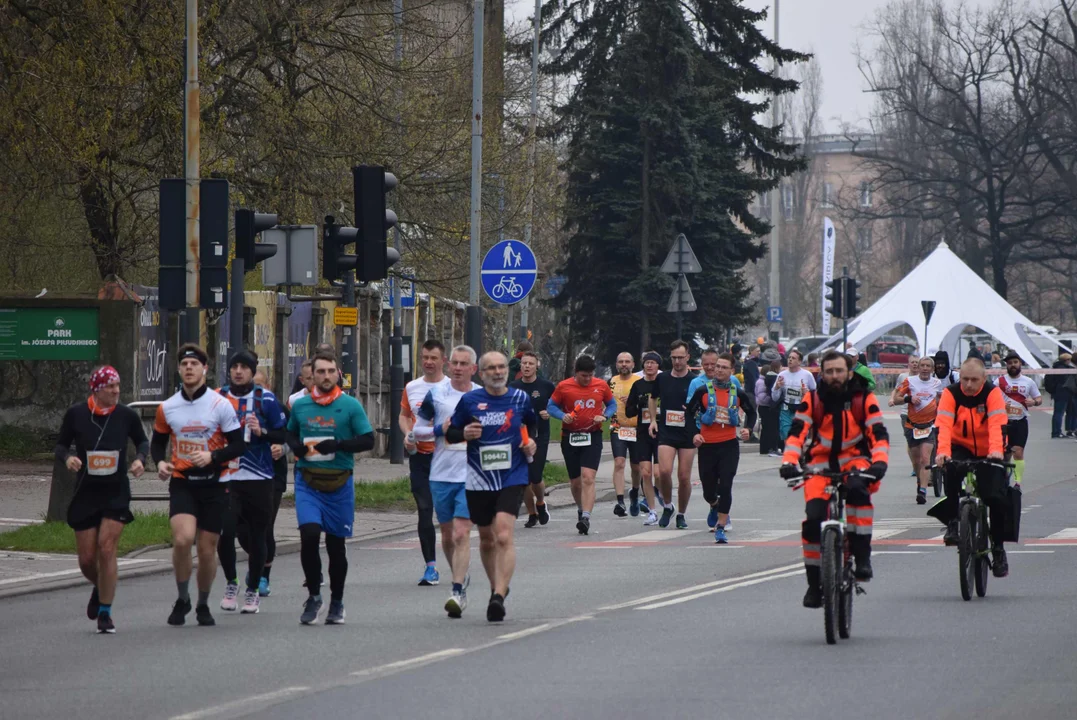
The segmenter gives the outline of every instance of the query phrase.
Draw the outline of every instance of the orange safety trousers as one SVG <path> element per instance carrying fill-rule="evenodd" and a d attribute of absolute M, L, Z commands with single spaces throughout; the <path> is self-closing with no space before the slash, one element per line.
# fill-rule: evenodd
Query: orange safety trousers
<path fill-rule="evenodd" d="M 828 519 L 830 494 L 826 490 L 831 481 L 827 478 L 819 475 L 808 476 L 803 487 L 806 504 L 806 518 L 802 526 L 802 542 L 804 562 L 806 566 L 819 566 L 821 562 L 821 523 Z M 869 543 L 872 534 L 874 509 L 870 496 L 879 490 L 880 481 L 869 483 L 865 494 L 862 490 L 851 490 L 847 493 L 845 509 L 847 531 L 851 536 L 865 538 Z"/>

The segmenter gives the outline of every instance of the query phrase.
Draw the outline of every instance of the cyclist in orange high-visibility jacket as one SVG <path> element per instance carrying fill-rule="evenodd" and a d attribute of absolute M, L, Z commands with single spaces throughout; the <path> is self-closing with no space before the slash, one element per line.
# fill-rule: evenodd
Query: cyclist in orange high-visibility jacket
<path fill-rule="evenodd" d="M 960 381 L 949 386 L 941 395 L 936 420 L 938 431 L 937 463 L 945 466 L 950 459 L 959 460 L 986 459 L 1001 462 L 1004 456 L 1003 428 L 1008 422 L 1004 395 L 998 387 L 988 380 L 984 363 L 976 358 L 969 358 L 960 367 Z M 1003 547 L 1006 514 L 1009 510 L 1007 499 L 1008 480 L 1002 467 L 985 467 L 977 470 L 976 479 L 977 493 L 989 507 L 992 545 L 992 570 L 996 577 L 1008 576 L 1008 564 Z M 948 526 L 943 540 L 946 545 L 956 545 L 958 541 L 958 523 L 959 501 L 964 473 L 951 466 L 946 468 L 944 477 L 945 497 L 928 513 Z"/>
<path fill-rule="evenodd" d="M 871 499 L 887 469 L 889 450 L 889 440 L 877 399 L 852 372 L 852 359 L 835 350 L 823 356 L 818 390 L 807 395 L 797 410 L 785 448 L 780 474 L 787 479 L 799 473 L 798 463 L 803 463 L 807 477 L 805 484 L 806 518 L 802 525 L 803 551 L 808 587 L 803 603 L 805 607 L 817 608 L 822 606 L 820 554 L 821 523 L 827 519 L 829 508 L 828 479 L 811 472 L 824 470 L 833 472 L 857 470 L 874 478 L 871 482 L 855 476 L 847 479 L 846 520 L 850 547 L 856 562 L 854 577 L 867 582 L 873 575 L 870 559 L 873 512 Z"/>

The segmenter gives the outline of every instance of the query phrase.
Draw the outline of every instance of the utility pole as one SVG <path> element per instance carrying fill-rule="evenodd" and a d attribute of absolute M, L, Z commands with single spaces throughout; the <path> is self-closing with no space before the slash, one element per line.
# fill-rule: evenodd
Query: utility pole
<path fill-rule="evenodd" d="M 391 400 L 389 450 L 391 464 L 402 464 L 404 460 L 403 434 L 399 426 L 398 411 L 404 391 L 404 374 L 402 348 L 403 339 L 400 279 L 399 275 L 392 280 L 392 302 L 393 332 L 390 345 L 391 356 L 390 373 L 390 396 Z M 403 55 L 402 27 L 403 17 L 403 0 L 394 0 L 395 50 L 395 59 L 398 72 L 401 68 Z M 402 136 L 400 83 L 397 83 L 397 132 Z M 393 227 L 394 237 L 394 247 L 399 254 L 401 250 L 401 243 L 399 225 Z"/>
<path fill-rule="evenodd" d="M 472 161 L 470 231 L 470 273 L 469 304 L 466 310 L 465 327 L 465 340 L 478 354 L 482 354 L 483 315 L 480 303 L 480 260 L 481 226 L 483 111 L 483 61 L 484 39 L 484 0 L 473 0 L 473 71 L 472 136 L 471 151 Z"/>
<path fill-rule="evenodd" d="M 769 241 L 770 251 L 769 306 L 781 306 L 780 281 L 780 233 L 782 193 L 782 185 L 779 179 L 776 196 L 771 198 L 771 229 Z M 774 0 L 774 44 L 779 43 L 779 12 L 780 0 Z M 772 126 L 777 127 L 781 121 L 777 93 L 772 98 Z M 774 60 L 773 73 L 777 76 L 779 69 L 777 60 Z"/>
<path fill-rule="evenodd" d="M 532 242 L 534 215 L 534 189 L 537 178 L 537 125 L 538 103 L 537 85 L 541 22 L 540 17 L 542 0 L 535 0 L 535 8 L 533 20 L 533 27 L 530 110 L 529 123 L 529 148 L 528 152 L 529 180 L 526 201 L 526 222 L 524 230 L 524 243 L 530 246 Z M 527 340 L 529 321 L 529 294 L 521 304 L 521 340 Z"/>
<path fill-rule="evenodd" d="M 180 333 L 182 342 L 197 342 L 199 338 L 199 301 L 200 235 L 199 231 L 200 209 L 199 194 L 200 186 L 200 93 L 198 67 L 198 0 L 186 0 L 185 84 L 184 105 L 184 173 L 186 188 L 185 208 L 186 222 L 186 288 L 187 308 L 182 316 Z"/>

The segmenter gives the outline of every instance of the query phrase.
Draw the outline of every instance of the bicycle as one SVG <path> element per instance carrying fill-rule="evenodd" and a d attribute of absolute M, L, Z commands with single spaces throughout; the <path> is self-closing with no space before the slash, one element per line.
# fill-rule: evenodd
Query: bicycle
<path fill-rule="evenodd" d="M 808 475 L 825 477 L 830 481 L 826 488 L 829 498 L 828 519 L 821 524 L 821 576 L 826 640 L 828 644 L 836 644 L 837 638 L 848 639 L 851 634 L 854 595 L 867 594 L 865 590 L 853 575 L 853 560 L 846 529 L 845 506 L 848 477 L 860 477 L 868 483 L 876 482 L 875 477 L 859 471 L 811 471 Z M 793 489 L 800 489 L 806 480 L 796 485 Z"/>
<path fill-rule="evenodd" d="M 970 602 L 974 589 L 976 596 L 982 598 L 986 595 L 989 573 L 993 567 L 990 556 L 990 532 L 988 507 L 978 495 L 975 471 L 982 467 L 995 467 L 1005 470 L 1009 474 L 1014 467 L 1013 463 L 999 462 L 985 459 L 951 460 L 947 464 L 954 464 L 957 469 L 965 473 L 959 504 L 958 529 L 959 583 L 962 599 Z M 931 469 L 942 474 L 944 468 L 934 464 Z"/>
<path fill-rule="evenodd" d="M 501 281 L 492 288 L 492 295 L 495 300 L 499 300 L 507 294 L 514 299 L 519 299 L 523 294 L 523 287 L 519 284 L 515 282 L 514 278 L 510 277 L 503 277 Z"/>

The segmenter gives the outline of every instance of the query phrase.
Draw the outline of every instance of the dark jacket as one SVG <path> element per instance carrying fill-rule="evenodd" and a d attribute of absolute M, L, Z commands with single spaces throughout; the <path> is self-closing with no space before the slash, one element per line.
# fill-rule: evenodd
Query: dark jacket
<path fill-rule="evenodd" d="M 760 374 L 759 363 L 759 358 L 748 358 L 744 363 L 742 368 L 745 387 L 754 390 Z"/>

